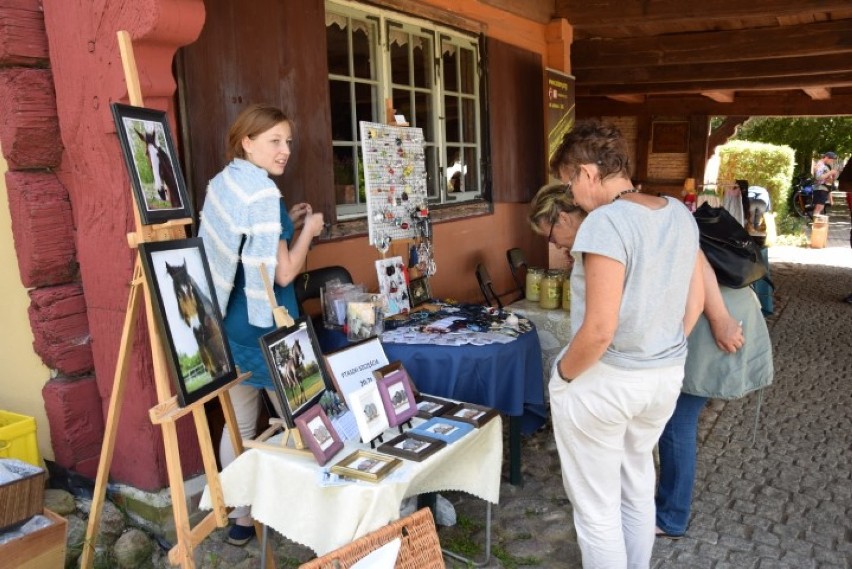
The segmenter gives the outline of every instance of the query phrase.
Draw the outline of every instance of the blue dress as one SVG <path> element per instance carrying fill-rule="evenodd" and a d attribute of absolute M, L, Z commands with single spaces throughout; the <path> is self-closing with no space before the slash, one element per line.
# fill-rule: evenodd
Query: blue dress
<path fill-rule="evenodd" d="M 253 375 L 242 383 L 257 388 L 274 388 L 273 384 L 259 344 L 260 337 L 274 330 L 275 326 L 266 328 L 253 326 L 248 321 L 247 298 L 245 292 L 246 282 L 244 268 L 241 261 L 238 266 L 224 321 L 224 327 L 235 362 L 241 372 L 251 371 Z M 285 307 L 293 319 L 300 316 L 292 283 L 283 287 L 273 283 L 277 305 Z M 293 237 L 295 229 L 282 198 L 280 202 L 280 214 L 282 229 L 280 239 L 288 242 Z"/>

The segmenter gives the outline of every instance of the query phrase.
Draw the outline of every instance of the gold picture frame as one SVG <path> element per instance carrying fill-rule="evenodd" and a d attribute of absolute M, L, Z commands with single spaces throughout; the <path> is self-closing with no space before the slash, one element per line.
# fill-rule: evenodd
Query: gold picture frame
<path fill-rule="evenodd" d="M 379 482 L 393 470 L 403 464 L 400 459 L 387 455 L 360 449 L 350 454 L 330 468 L 331 472 L 341 476 L 373 482 Z"/>

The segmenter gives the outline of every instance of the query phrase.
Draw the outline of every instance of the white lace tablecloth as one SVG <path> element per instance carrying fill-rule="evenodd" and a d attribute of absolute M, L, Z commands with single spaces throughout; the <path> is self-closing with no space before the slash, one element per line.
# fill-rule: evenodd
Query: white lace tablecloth
<path fill-rule="evenodd" d="M 560 308 L 554 309 L 541 308 L 538 302 L 522 299 L 507 306 L 506 309 L 526 318 L 532 321 L 536 327 L 541 347 L 544 378 L 545 386 L 549 380 L 552 365 L 559 352 L 569 343 L 572 337 L 570 319 L 570 313 Z"/>
<path fill-rule="evenodd" d="M 400 505 L 404 498 L 424 493 L 446 491 L 462 491 L 496 504 L 499 500 L 502 454 L 502 420 L 497 416 L 480 429 L 476 429 L 420 463 L 404 460 L 402 465 L 378 483 L 360 482 L 337 486 L 320 486 L 318 482 L 321 469 L 312 457 L 268 450 L 248 449 L 220 473 L 225 504 L 232 507 L 249 505 L 254 519 L 274 529 L 289 539 L 307 546 L 321 556 L 399 518 Z M 343 449 L 328 462 L 327 467 L 341 460 L 356 449 L 370 447 L 350 440 Z M 209 488 L 205 488 L 200 505 L 202 509 L 212 509 Z M 386 431 L 385 441 L 399 434 L 396 428 Z M 414 418 L 413 423 L 423 422 Z"/>

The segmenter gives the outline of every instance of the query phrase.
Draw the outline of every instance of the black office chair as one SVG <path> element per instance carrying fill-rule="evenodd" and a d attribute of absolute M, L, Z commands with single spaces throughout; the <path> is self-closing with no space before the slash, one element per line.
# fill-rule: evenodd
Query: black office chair
<path fill-rule="evenodd" d="M 336 281 L 341 284 L 353 283 L 351 275 L 345 267 L 339 266 L 331 266 L 315 269 L 299 274 L 293 282 L 296 298 L 300 308 L 308 300 L 320 298 L 320 290 L 327 284 L 331 282 Z"/>
<path fill-rule="evenodd" d="M 485 305 L 490 306 L 496 305 L 502 311 L 503 305 L 499 297 L 494 290 L 492 280 L 488 271 L 482 263 L 477 263 L 475 272 L 477 280 L 485 301 Z"/>
<path fill-rule="evenodd" d="M 525 286 L 526 274 L 528 267 L 524 253 L 520 248 L 511 248 L 507 250 L 507 258 L 510 268 L 511 273 L 520 293 L 517 300 L 525 298 Z"/>

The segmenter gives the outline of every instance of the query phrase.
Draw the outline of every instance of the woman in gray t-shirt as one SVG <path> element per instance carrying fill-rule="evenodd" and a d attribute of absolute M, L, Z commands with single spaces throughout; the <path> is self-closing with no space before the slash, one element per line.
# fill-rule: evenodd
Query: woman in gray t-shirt
<path fill-rule="evenodd" d="M 585 567 L 648 567 L 653 546 L 655 525 L 653 448 L 674 408 L 681 386 L 687 347 L 686 336 L 698 317 L 703 301 L 702 273 L 697 269 L 698 231 L 689 211 L 677 200 L 639 193 L 631 184 L 626 142 L 616 127 L 595 121 L 578 122 L 565 137 L 550 161 L 552 174 L 569 186 L 578 205 L 588 212 L 573 243 L 574 267 L 571 278 L 573 340 L 555 366 L 549 386 L 553 425 L 566 490 L 574 509 L 574 520 Z M 558 221 L 548 228 L 545 220 L 537 229 L 543 233 L 555 228 Z"/>

